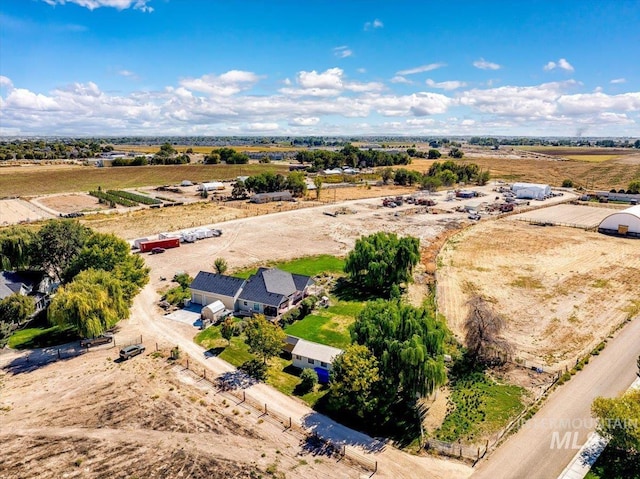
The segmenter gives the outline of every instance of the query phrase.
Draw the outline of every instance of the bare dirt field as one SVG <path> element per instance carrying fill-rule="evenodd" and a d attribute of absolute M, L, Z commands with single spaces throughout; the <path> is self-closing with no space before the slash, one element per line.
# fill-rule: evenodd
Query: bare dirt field
<path fill-rule="evenodd" d="M 451 327 L 460 339 L 464 335 L 462 324 L 467 312 L 466 301 L 473 295 L 483 295 L 507 321 L 506 336 L 516 348 L 515 356 L 556 369 L 575 364 L 576 358 L 596 345 L 626 318 L 640 307 L 640 293 L 637 286 L 640 280 L 640 243 L 636 240 L 610 237 L 573 228 L 561 227 L 542 227 L 505 219 L 481 223 L 456 235 L 445 247 L 439 256 L 438 285 L 439 304 Z"/>
<path fill-rule="evenodd" d="M 4 451 L 0 459 L 0 476 L 7 479 L 32 477 L 45 478 L 128 478 L 137 477 L 234 478 L 289 477 L 294 478 L 359 477 L 360 471 L 308 443 L 299 436 L 283 431 L 281 426 L 260 419 L 257 414 L 182 378 L 165 358 L 148 353 L 125 362 L 113 362 L 117 349 L 105 349 L 85 354 L 77 358 L 53 363 L 29 372 L 16 370 L 7 354 L 0 356 L 0 388 L 2 392 L 0 403 L 1 439 Z"/>
<path fill-rule="evenodd" d="M 510 219 L 531 222 L 539 222 L 550 223 L 556 225 L 575 225 L 575 227 L 589 229 L 596 228 L 604 218 L 611 214 L 615 213 L 620 210 L 609 208 L 603 208 L 579 205 L 563 204 L 530 211 L 508 217 Z"/>
<path fill-rule="evenodd" d="M 55 216 L 22 199 L 6 199 L 4 200 L 0 200 L 0 226 L 15 224 L 22 222 L 31 222 L 51 218 Z"/>
<path fill-rule="evenodd" d="M 48 208 L 49 208 L 63 214 L 79 212 L 85 212 L 108 209 L 108 205 L 100 204 L 96 198 L 87 194 L 67 194 L 65 195 L 56 195 L 34 199 L 32 202 L 41 204 Z"/>

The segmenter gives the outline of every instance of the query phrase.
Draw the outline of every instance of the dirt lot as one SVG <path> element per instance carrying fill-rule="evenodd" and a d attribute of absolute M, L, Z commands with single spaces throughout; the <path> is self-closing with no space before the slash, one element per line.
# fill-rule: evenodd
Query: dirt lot
<path fill-rule="evenodd" d="M 11 361 L 13 355 L 0 355 L 0 388 L 2 392 L 0 402 L 1 439 L 3 446 L 0 468 L 2 478 L 74 478 L 122 478 L 143 477 L 234 478 L 287 477 L 296 478 L 359 477 L 360 471 L 312 447 L 298 436 L 282 432 L 282 427 L 260 419 L 256 414 L 182 378 L 166 360 L 148 353 L 122 363 L 114 362 L 116 349 L 103 349 L 77 358 L 50 364 L 30 372 L 20 372 Z"/>
<path fill-rule="evenodd" d="M 586 206 L 580 205 L 563 204 L 559 205 L 530 211 L 516 215 L 510 216 L 510 219 L 520 220 L 532 222 L 546 222 L 559 225 L 574 225 L 585 229 L 596 228 L 605 217 L 618 211 L 617 209 Z"/>
<path fill-rule="evenodd" d="M 640 307 L 640 297 L 637 285 L 640 280 L 640 243 L 636 240 L 610 237 L 573 228 L 536 226 L 506 219 L 481 223 L 460 233 L 445 248 L 439 257 L 438 290 L 440 308 L 459 338 L 463 335 L 462 324 L 467 311 L 465 303 L 474 294 L 484 295 L 507 320 L 506 336 L 515 346 L 516 356 L 554 368 L 575 364 L 576 358 L 599 342 L 633 310 Z"/>
<path fill-rule="evenodd" d="M 46 197 L 41 197 L 30 201 L 33 203 L 39 204 L 63 214 L 78 212 L 85 212 L 108 209 L 108 205 L 100 204 L 96 198 L 87 194 L 69 194 L 65 195 L 54 195 Z"/>
<path fill-rule="evenodd" d="M 43 219 L 52 218 L 53 215 L 22 199 L 7 199 L 3 200 L 0 200 L 0 226 L 15 224 L 22 222 L 38 221 Z"/>

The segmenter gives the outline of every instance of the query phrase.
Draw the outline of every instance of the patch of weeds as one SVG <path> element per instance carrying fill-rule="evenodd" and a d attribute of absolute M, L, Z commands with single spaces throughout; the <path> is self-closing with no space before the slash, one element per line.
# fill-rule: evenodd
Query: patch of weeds
<path fill-rule="evenodd" d="M 542 289 L 543 287 L 542 283 L 538 279 L 527 276 L 519 276 L 517 279 L 510 283 L 511 286 L 526 289 Z"/>
<path fill-rule="evenodd" d="M 595 288 L 604 288 L 608 286 L 609 284 L 609 280 L 605 279 L 598 279 L 594 281 L 591 286 Z"/>

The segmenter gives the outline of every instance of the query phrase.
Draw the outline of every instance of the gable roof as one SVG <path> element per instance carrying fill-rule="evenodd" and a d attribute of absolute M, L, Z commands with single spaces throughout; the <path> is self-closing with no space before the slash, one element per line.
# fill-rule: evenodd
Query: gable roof
<path fill-rule="evenodd" d="M 264 304 L 277 307 L 290 296 L 297 291 L 302 291 L 313 281 L 308 276 L 292 274 L 275 268 L 261 268 L 248 279 L 240 295 L 240 299 Z"/>
<path fill-rule="evenodd" d="M 230 297 L 234 297 L 242 288 L 245 282 L 244 279 L 235 277 L 200 271 L 196 277 L 190 285 L 190 289 L 208 292 Z"/>
<path fill-rule="evenodd" d="M 33 285 L 31 281 L 23 275 L 10 271 L 0 271 L 0 300 L 17 293 L 26 295 L 31 292 Z"/>
<path fill-rule="evenodd" d="M 292 350 L 292 354 L 297 355 L 327 363 L 332 363 L 335 357 L 342 353 L 343 350 L 336 348 L 313 342 L 302 339 L 299 339 Z"/>

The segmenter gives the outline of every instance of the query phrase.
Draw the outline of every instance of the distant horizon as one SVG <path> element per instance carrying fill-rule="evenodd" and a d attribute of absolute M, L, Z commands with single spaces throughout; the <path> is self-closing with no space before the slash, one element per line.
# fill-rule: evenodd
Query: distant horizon
<path fill-rule="evenodd" d="M 308 1 L 303 4 L 289 0 L 267 3 L 255 0 L 208 2 L 191 0 L 4 0 L 0 5 L 0 136 L 8 137 L 219 136 L 461 136 L 585 138 L 636 138 L 640 129 L 640 71 L 634 58 L 640 57 L 640 3 L 636 0 L 543 0 L 536 2 L 479 2 L 474 0 L 371 2 Z"/>

